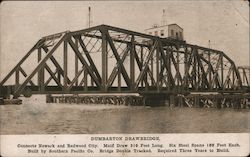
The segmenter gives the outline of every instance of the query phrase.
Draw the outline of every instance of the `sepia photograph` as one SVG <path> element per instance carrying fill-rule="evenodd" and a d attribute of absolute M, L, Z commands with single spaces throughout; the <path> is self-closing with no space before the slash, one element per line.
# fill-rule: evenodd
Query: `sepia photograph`
<path fill-rule="evenodd" d="M 167 0 L 163 1 L 2 1 L 0 7 L 0 37 L 0 136 L 11 135 L 82 135 L 123 134 L 127 135 L 136 134 L 163 134 L 246 133 L 250 133 L 250 65 L 249 34 L 249 2 L 245 0 L 223 0 L 219 1 L 209 0 Z M 196 147 L 196 145 L 188 145 L 187 147 Z M 233 147 L 239 147 L 236 143 Z"/>

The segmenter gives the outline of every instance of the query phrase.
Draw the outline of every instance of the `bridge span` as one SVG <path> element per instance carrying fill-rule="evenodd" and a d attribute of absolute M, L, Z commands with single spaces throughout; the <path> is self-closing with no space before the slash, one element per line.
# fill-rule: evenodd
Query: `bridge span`
<path fill-rule="evenodd" d="M 194 92 L 205 93 L 218 93 L 245 94 L 249 92 L 249 68 L 243 67 L 237 67 L 232 59 L 227 56 L 224 52 L 195 45 L 189 44 L 184 41 L 167 38 L 162 38 L 128 30 L 106 25 L 100 25 L 90 28 L 72 32 L 68 31 L 43 37 L 39 39 L 26 55 L 22 58 L 0 83 L 0 97 L 5 98 L 9 98 L 12 94 L 15 99 L 21 96 L 29 97 L 33 94 L 73 94 L 96 93 L 138 93 L 142 95 L 187 95 Z"/>

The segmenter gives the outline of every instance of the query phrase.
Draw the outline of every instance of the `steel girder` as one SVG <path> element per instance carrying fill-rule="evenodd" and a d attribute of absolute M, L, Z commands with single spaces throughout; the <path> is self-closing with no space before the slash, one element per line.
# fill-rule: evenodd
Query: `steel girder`
<path fill-rule="evenodd" d="M 41 38 L 0 83 L 0 91 L 0 95 L 6 95 L 6 91 L 1 89 L 5 89 L 7 86 L 11 88 L 7 93 L 12 94 L 16 97 L 30 93 L 34 94 L 57 93 L 65 94 L 69 93 L 108 92 L 130 92 L 134 93 L 153 92 L 165 92 L 174 93 L 191 92 L 195 91 L 200 92 L 237 92 L 242 90 L 242 79 L 239 72 L 234 63 L 226 54 L 220 51 L 189 44 L 185 42 L 166 38 L 161 38 L 145 34 L 105 25 L 102 25 L 74 32 L 64 32 L 48 36 Z M 23 68 L 25 63 L 32 65 L 27 68 Z M 9 83 L 11 76 L 15 78 L 14 82 Z M 38 59 L 30 57 L 33 53 Z M 29 57 L 32 63 L 28 62 Z"/>

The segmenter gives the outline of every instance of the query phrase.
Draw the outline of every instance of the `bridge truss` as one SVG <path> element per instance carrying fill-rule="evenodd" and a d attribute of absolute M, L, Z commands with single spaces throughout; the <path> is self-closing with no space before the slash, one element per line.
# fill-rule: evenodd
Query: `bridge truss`
<path fill-rule="evenodd" d="M 168 38 L 161 38 L 115 27 L 104 25 L 99 26 L 72 32 L 68 31 L 48 36 L 41 38 L 0 83 L 0 96 L 5 97 L 12 95 L 17 98 L 21 95 L 28 96 L 32 94 L 66 94 L 97 93 L 171 93 L 178 94 L 179 93 L 202 92 L 241 93 L 246 91 L 244 87 L 249 86 L 247 76 L 241 76 L 240 69 L 238 69 L 233 61 L 224 52 L 186 43 L 185 41 L 180 41 Z"/>

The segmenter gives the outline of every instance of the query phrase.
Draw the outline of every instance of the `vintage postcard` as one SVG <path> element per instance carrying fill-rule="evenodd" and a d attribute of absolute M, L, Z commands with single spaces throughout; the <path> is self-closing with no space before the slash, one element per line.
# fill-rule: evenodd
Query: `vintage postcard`
<path fill-rule="evenodd" d="M 167 0 L 163 1 L 2 1 L 0 7 L 0 46 L 0 155 L 4 157 L 15 156 L 111 156 L 123 157 L 130 156 L 248 156 L 250 152 L 249 128 L 250 124 L 250 61 L 249 38 L 249 2 L 244 0 Z"/>

